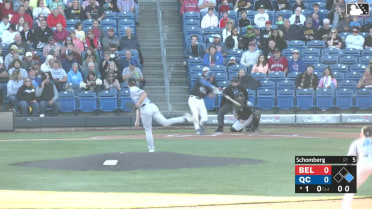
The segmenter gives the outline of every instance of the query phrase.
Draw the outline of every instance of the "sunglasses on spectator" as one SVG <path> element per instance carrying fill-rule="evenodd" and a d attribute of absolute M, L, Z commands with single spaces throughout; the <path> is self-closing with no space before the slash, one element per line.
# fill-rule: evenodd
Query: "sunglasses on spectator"
<path fill-rule="evenodd" d="M 354 33 L 358 33 L 358 31 L 351 31 Z"/>

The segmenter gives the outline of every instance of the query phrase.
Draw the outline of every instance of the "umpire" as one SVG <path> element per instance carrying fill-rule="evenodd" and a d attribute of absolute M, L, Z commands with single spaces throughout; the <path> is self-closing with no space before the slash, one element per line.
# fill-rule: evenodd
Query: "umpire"
<path fill-rule="evenodd" d="M 224 122 L 224 118 L 225 114 L 232 111 L 233 110 L 233 106 L 232 102 L 228 100 L 224 97 L 222 97 L 220 107 L 217 118 L 218 120 L 218 126 L 215 132 L 223 132 Z M 244 97 L 245 104 L 248 100 L 248 95 L 247 90 L 239 86 L 240 82 L 239 78 L 234 78 L 230 81 L 230 85 L 225 88 L 223 92 L 224 95 L 227 95 L 231 97 L 231 98 L 235 98 L 235 95 L 240 92 L 243 93 Z"/>

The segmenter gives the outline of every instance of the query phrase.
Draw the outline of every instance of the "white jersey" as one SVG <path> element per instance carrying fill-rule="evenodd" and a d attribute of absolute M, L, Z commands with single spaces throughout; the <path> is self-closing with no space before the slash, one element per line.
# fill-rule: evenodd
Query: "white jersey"
<path fill-rule="evenodd" d="M 370 138 L 361 138 L 352 142 L 352 143 L 349 148 L 348 153 L 348 155 L 354 155 L 358 156 L 358 162 L 361 163 L 371 163 L 372 165 L 372 139 Z"/>
<path fill-rule="evenodd" d="M 131 88 L 130 86 L 130 94 L 132 101 L 136 104 L 137 104 L 140 98 L 144 91 L 144 90 L 141 89 L 136 86 L 132 86 Z M 142 104 L 145 104 L 150 102 L 150 100 L 146 97 L 142 103 L 139 105 L 142 106 Z"/>

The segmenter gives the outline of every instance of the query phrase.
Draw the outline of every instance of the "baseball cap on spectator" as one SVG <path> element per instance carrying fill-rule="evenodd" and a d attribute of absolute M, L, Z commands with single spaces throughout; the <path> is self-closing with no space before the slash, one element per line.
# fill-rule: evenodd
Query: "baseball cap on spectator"
<path fill-rule="evenodd" d="M 233 55 L 231 58 L 230 56 L 230 60 L 236 60 L 236 59 Z"/>
<path fill-rule="evenodd" d="M 204 67 L 202 70 L 202 72 L 209 71 L 209 68 L 208 67 Z"/>
<path fill-rule="evenodd" d="M 48 41 L 55 41 L 54 36 L 50 36 L 48 39 Z"/>
<path fill-rule="evenodd" d="M 27 71 L 35 70 L 34 69 L 34 68 L 30 66 L 31 67 L 28 67 Z"/>
<path fill-rule="evenodd" d="M 131 77 L 129 78 L 128 79 L 128 84 L 129 84 L 133 85 L 131 86 L 136 85 L 136 79 L 132 77 Z"/>
<path fill-rule="evenodd" d="M 293 49 L 295 50 L 292 50 L 292 54 L 296 53 L 299 54 L 301 52 L 297 49 Z"/>
<path fill-rule="evenodd" d="M 259 7 L 259 9 L 263 8 L 264 10 L 265 7 L 262 3 Z"/>
<path fill-rule="evenodd" d="M 220 38 L 222 37 L 218 34 L 215 34 L 211 37 L 216 38 Z"/>
<path fill-rule="evenodd" d="M 16 45 L 12 45 L 10 48 L 10 50 L 18 50 L 18 47 Z"/>
<path fill-rule="evenodd" d="M 68 37 L 65 39 L 71 41 L 72 40 L 71 37 Z"/>
<path fill-rule="evenodd" d="M 67 50 L 66 53 L 66 55 L 73 55 L 73 51 L 71 50 Z"/>
<path fill-rule="evenodd" d="M 114 28 L 112 27 L 108 27 L 108 31 L 114 31 Z"/>
<path fill-rule="evenodd" d="M 32 56 L 32 52 L 26 52 L 25 55 L 26 57 L 31 56 Z"/>
<path fill-rule="evenodd" d="M 248 25 L 247 27 L 247 31 L 249 29 L 253 29 L 253 26 L 252 25 Z"/>
<path fill-rule="evenodd" d="M 250 41 L 249 46 L 256 46 L 255 42 L 251 42 Z"/>
<path fill-rule="evenodd" d="M 265 25 L 270 24 L 271 24 L 273 23 L 269 20 L 265 22 Z"/>

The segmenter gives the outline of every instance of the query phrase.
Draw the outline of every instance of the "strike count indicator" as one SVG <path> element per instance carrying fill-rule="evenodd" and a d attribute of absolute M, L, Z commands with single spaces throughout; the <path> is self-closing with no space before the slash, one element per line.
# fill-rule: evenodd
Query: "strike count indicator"
<path fill-rule="evenodd" d="M 354 156 L 296 156 L 295 163 L 295 192 L 298 193 L 356 193 L 356 177 L 357 171 L 356 166 L 357 158 Z"/>

